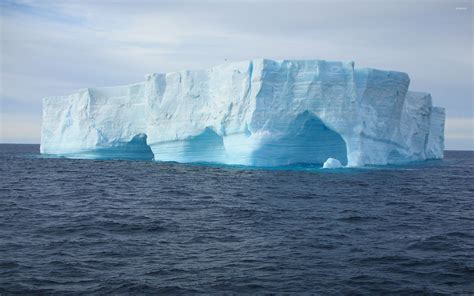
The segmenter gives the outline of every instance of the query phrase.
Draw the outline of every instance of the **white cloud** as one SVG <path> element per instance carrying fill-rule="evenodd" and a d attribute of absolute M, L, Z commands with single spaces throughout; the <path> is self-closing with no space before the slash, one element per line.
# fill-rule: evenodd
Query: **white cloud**
<path fill-rule="evenodd" d="M 0 113 L 0 138 L 2 143 L 40 143 L 41 121 L 40 116 L 35 116 L 27 115 L 19 113 L 14 113 L 10 114 Z"/>
<path fill-rule="evenodd" d="M 449 142 L 449 140 L 464 140 L 471 143 L 471 148 L 474 148 L 474 118 L 448 118 L 446 121 L 445 128 L 446 138 Z"/>
<path fill-rule="evenodd" d="M 445 130 L 446 140 L 446 150 L 474 150 L 474 118 L 448 118 L 446 122 Z"/>

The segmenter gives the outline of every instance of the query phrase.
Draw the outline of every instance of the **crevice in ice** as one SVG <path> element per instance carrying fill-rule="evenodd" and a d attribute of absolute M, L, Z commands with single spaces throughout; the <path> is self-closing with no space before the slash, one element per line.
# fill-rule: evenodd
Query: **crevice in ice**
<path fill-rule="evenodd" d="M 264 166 L 287 165 L 298 163 L 305 163 L 322 164 L 329 158 L 334 158 L 339 160 L 343 165 L 347 165 L 347 152 L 346 143 L 340 134 L 327 127 L 315 114 L 305 111 L 295 118 L 287 130 L 284 136 L 274 139 L 267 140 L 258 150 L 253 153 L 252 157 L 254 165 Z"/>

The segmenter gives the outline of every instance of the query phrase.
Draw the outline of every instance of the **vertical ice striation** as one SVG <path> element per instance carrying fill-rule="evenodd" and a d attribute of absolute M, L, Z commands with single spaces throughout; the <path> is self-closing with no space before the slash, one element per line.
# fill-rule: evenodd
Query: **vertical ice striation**
<path fill-rule="evenodd" d="M 331 62 L 319 60 L 278 60 L 258 59 L 221 65 L 209 69 L 147 75 L 145 82 L 126 86 L 86 89 L 69 96 L 44 99 L 43 124 L 41 149 L 42 153 L 79 157 L 108 158 L 137 158 L 184 162 L 206 162 L 266 166 L 277 166 L 298 163 L 323 163 L 330 158 L 338 159 L 343 165 L 356 166 L 409 162 L 443 157 L 444 109 L 432 106 L 430 94 L 408 91 L 409 76 L 401 72 L 354 68 L 354 63 Z"/>
<path fill-rule="evenodd" d="M 425 151 L 427 159 L 434 159 L 443 158 L 444 152 L 444 133 L 445 113 L 445 109 L 438 107 L 431 107 L 430 118 L 430 126 L 428 139 Z"/>

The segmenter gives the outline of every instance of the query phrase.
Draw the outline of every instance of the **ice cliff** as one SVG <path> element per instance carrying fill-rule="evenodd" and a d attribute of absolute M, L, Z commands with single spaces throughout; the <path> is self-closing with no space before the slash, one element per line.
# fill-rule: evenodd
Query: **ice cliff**
<path fill-rule="evenodd" d="M 257 59 L 248 61 L 219 65 L 209 69 L 147 75 L 144 82 L 124 86 L 83 89 L 72 95 L 61 97 L 48 97 L 43 100 L 43 119 L 41 145 L 41 153 L 80 158 L 115 158 L 154 159 L 158 161 L 203 162 L 265 166 L 276 166 L 297 163 L 313 163 L 322 164 L 329 158 L 338 159 L 343 165 L 354 166 L 392 164 L 443 157 L 445 109 L 433 106 L 431 96 L 427 93 L 408 91 L 410 79 L 406 73 L 354 67 L 354 63 L 333 62 L 318 60 L 280 60 Z"/>

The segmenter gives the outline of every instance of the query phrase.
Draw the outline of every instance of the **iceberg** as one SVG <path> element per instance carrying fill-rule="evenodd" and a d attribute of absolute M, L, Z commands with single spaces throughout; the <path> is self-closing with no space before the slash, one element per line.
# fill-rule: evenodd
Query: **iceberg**
<path fill-rule="evenodd" d="M 68 96 L 44 98 L 41 143 L 41 153 L 75 158 L 114 159 L 153 159 L 157 161 L 204 162 L 258 166 L 280 166 L 302 163 L 322 164 L 331 157 L 345 166 L 384 165 L 443 158 L 445 112 L 443 108 L 433 106 L 430 94 L 408 90 L 410 80 L 407 73 L 355 67 L 353 62 L 338 62 L 319 60 L 281 60 L 255 59 L 247 61 L 223 64 L 208 69 L 146 75 L 144 82 L 114 87 L 86 88 Z"/>

